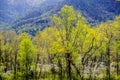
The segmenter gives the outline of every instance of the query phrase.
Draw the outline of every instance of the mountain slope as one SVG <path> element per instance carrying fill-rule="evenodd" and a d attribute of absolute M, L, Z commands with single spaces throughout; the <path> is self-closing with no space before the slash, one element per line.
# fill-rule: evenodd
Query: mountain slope
<path fill-rule="evenodd" d="M 20 17 L 25 17 L 25 15 L 30 13 L 36 10 L 40 11 L 39 10 L 40 8 L 44 8 L 44 7 L 49 5 L 50 6 L 51 6 L 58 2 L 58 1 L 62 1 L 60 0 L 55 1 L 57 0 L 0 0 L 0 22 L 9 23 L 10 23 L 17 19 L 17 20 L 20 19 L 22 18 Z M 32 15 L 34 15 L 33 13 Z"/>
<path fill-rule="evenodd" d="M 91 25 L 94 25 L 104 21 L 114 19 L 115 16 L 120 14 L 120 3 L 115 1 L 116 0 L 64 0 L 61 2 L 57 3 L 54 5 L 50 5 L 42 7 L 35 11 L 33 11 L 30 13 L 26 15 L 22 18 L 16 21 L 15 24 L 13 22 L 13 28 L 18 30 L 22 28 L 19 27 L 24 25 L 28 27 L 29 27 L 29 29 L 33 30 L 33 27 L 32 26 L 36 26 L 36 28 L 34 27 L 34 29 L 39 30 L 43 29 L 44 27 L 49 26 L 50 19 L 49 21 L 50 16 L 51 16 L 56 13 L 58 13 L 61 8 L 65 5 L 69 5 L 74 7 L 74 9 L 81 12 L 83 16 L 85 16 L 88 21 Z M 23 26 L 22 29 L 24 29 L 25 30 Z M 45 4 L 44 2 L 43 6 Z"/>
<path fill-rule="evenodd" d="M 98 22 L 104 21 L 109 19 L 113 19 L 115 17 L 113 16 L 119 15 L 120 11 L 120 3 L 115 1 L 116 0 L 64 0 L 64 1 L 56 5 L 55 7 L 57 7 L 58 9 L 55 8 L 55 10 L 54 7 L 51 7 L 51 10 L 48 6 L 42 9 L 45 10 L 40 12 L 48 12 L 52 10 L 54 9 L 54 13 L 55 11 L 57 14 L 56 10 L 57 11 L 62 7 L 65 5 L 69 5 L 73 6 L 76 10 L 80 11 L 87 19 L 88 17 L 88 21 L 95 23 Z M 33 13 L 29 14 L 33 16 L 34 15 Z M 53 12 L 49 13 L 52 14 L 52 13 Z M 33 12 L 36 13 L 38 12 Z M 38 15 L 39 16 L 42 14 Z"/>
<path fill-rule="evenodd" d="M 66 0 L 66 2 L 69 6 L 70 5 L 74 6 L 75 9 L 79 11 L 84 15 L 82 16 L 85 16 L 89 22 L 94 24 L 105 21 L 111 19 L 113 19 L 115 16 L 120 14 L 120 3 L 114 0 L 74 0 L 76 1 L 70 0 Z"/>
<path fill-rule="evenodd" d="M 5 1 L 11 1 L 9 0 L 4 0 L 1 4 L 3 4 L 2 8 L 3 7 L 8 8 L 8 7 L 3 6 L 5 5 L 9 6 L 8 13 L 1 10 L 5 10 L 4 8 L 0 9 L 0 11 L 4 12 L 2 13 L 0 13 L 0 17 L 0 21 L 1 19 L 4 23 L 5 22 L 4 20 L 10 20 L 12 25 L 12 28 L 16 30 L 19 33 L 23 31 L 30 32 L 28 33 L 33 33 L 37 31 L 37 30 L 41 30 L 45 28 L 45 27 L 50 25 L 50 16 L 59 12 L 61 8 L 65 5 L 68 5 L 73 6 L 76 11 L 80 11 L 81 12 L 83 16 L 85 16 L 88 21 L 91 25 L 95 25 L 101 22 L 103 22 L 109 20 L 114 19 L 114 17 L 120 14 L 120 2 L 118 2 L 114 0 L 32 0 L 34 1 L 28 0 L 22 0 L 22 4 L 20 1 L 21 0 L 10 0 L 14 2 L 11 2 L 11 4 L 8 4 L 7 5 Z M 9 17 L 8 15 L 10 11 L 14 12 L 10 14 L 14 15 Z M 15 3 L 18 4 L 20 5 L 15 5 Z M 11 18 L 16 17 L 13 19 Z M 24 1 L 24 6 L 23 4 Z M 3 17 L 5 18 L 2 18 L 1 17 L 2 17 Z M 12 5 L 10 6 L 8 5 Z M 7 13 L 5 14 L 3 13 Z M 4 15 L 6 16 L 4 17 Z M 40 2 L 41 1 L 43 2 Z M 18 9 L 19 8 L 21 9 Z M 21 12 L 23 13 L 20 13 Z M 19 16 L 21 17 L 18 17 Z"/>

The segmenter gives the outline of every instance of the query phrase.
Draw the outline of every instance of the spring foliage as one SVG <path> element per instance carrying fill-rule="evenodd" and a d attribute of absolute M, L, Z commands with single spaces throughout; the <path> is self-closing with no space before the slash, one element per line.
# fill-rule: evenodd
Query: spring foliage
<path fill-rule="evenodd" d="M 20 79 L 20 80 L 24 79 L 28 80 L 29 79 L 44 80 L 48 79 L 55 80 L 80 80 L 78 79 L 84 80 L 88 78 L 91 79 L 117 79 L 119 80 L 120 68 L 119 70 L 120 63 L 120 59 L 119 61 L 120 55 L 119 51 L 120 49 L 120 18 L 119 16 L 117 17 L 113 20 L 98 24 L 98 25 L 94 26 L 90 26 L 87 22 L 85 18 L 78 12 L 76 12 L 72 6 L 67 6 L 67 5 L 63 7 L 59 13 L 54 15 L 51 20 L 52 21 L 52 25 L 44 30 L 39 32 L 33 37 L 26 33 L 23 33 L 19 35 L 17 35 L 13 32 L 5 33 L 4 31 L 0 33 L 0 79 L 2 78 L 7 80 L 7 72 L 11 70 L 12 71 L 14 71 L 10 73 L 11 80 L 14 79 Z M 110 66 L 113 63 L 115 63 L 113 68 L 116 70 L 112 70 Z M 102 62 L 106 65 L 102 65 L 102 70 L 100 67 Z M 103 75 L 104 76 L 100 77 L 99 76 L 103 74 Z M 111 76 L 111 73 L 115 73 L 113 74 Z M 9 35 L 11 34 L 12 36 Z"/>

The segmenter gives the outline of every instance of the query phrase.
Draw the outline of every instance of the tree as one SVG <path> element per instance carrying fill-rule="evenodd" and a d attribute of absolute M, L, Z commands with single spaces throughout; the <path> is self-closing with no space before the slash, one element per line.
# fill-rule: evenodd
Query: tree
<path fill-rule="evenodd" d="M 103 23 L 99 25 L 100 33 L 103 33 L 105 38 L 107 39 L 106 44 L 105 42 L 106 50 L 106 57 L 107 55 L 106 60 L 107 67 L 106 71 L 107 79 L 110 80 L 111 78 L 110 71 L 111 73 L 110 69 L 110 65 L 111 61 L 110 60 L 110 55 L 112 54 L 110 54 L 112 50 L 112 46 L 111 45 L 113 44 L 119 33 L 119 29 L 118 22 L 115 21 L 111 22 L 113 21 L 109 21 L 105 23 Z"/>
<path fill-rule="evenodd" d="M 20 37 L 24 35 L 25 35 L 24 39 L 23 37 L 19 44 L 19 54 L 18 58 L 20 65 L 20 69 L 23 74 L 25 74 L 25 76 L 26 80 L 30 79 L 29 78 L 29 76 L 28 76 L 30 73 L 30 69 L 32 64 L 34 64 L 35 54 L 34 55 L 35 49 L 28 34 L 26 34 L 24 33 L 20 35 Z"/>
<path fill-rule="evenodd" d="M 80 13 L 76 13 L 73 8 L 74 7 L 68 6 L 64 6 L 61 10 L 59 14 L 60 15 L 54 15 L 53 18 L 54 27 L 57 29 L 58 33 L 59 33 L 58 38 L 60 41 L 56 44 L 59 48 L 57 50 L 57 46 L 56 48 L 54 47 L 55 50 L 59 52 L 58 53 L 56 52 L 57 54 L 62 53 L 59 51 L 63 50 L 62 51 L 65 56 L 66 62 L 66 70 L 68 79 L 70 80 L 72 79 L 71 70 L 72 72 L 71 68 L 72 70 L 72 64 L 76 69 L 78 73 L 80 73 L 79 70 L 77 70 L 76 66 L 74 64 L 74 60 L 78 58 L 78 54 L 80 53 L 80 45 L 82 42 L 83 39 L 84 41 L 84 37 L 87 33 L 89 29 L 89 27 L 86 23 L 86 21 L 84 17 L 82 17 Z M 62 47 L 60 46 L 61 44 L 62 46 Z M 58 50 L 59 49 L 61 50 Z"/>
<path fill-rule="evenodd" d="M 117 70 L 116 71 L 118 77 L 119 73 L 119 64 L 120 60 L 119 62 L 119 56 L 120 44 L 120 35 L 119 37 L 120 33 L 119 31 L 117 32 L 119 32 L 117 37 L 115 41 L 115 46 L 114 44 L 115 48 L 116 56 L 116 60 L 117 68 L 116 66 Z M 114 22 L 116 23 L 116 26 L 118 26 L 118 31 L 120 28 L 120 16 L 117 16 Z"/>
<path fill-rule="evenodd" d="M 56 35 L 55 32 L 56 32 L 54 28 L 52 27 L 48 27 L 50 28 L 46 28 L 45 30 L 38 32 L 34 38 L 34 41 L 33 39 L 35 47 L 37 51 L 37 57 L 36 64 L 38 64 L 42 65 L 42 66 L 37 68 L 40 68 L 40 71 L 37 72 L 39 72 L 39 76 L 37 77 L 40 77 L 40 74 L 43 68 L 42 68 L 43 65 L 48 64 L 52 64 L 50 53 L 50 47 L 51 45 L 54 41 L 54 36 Z"/>

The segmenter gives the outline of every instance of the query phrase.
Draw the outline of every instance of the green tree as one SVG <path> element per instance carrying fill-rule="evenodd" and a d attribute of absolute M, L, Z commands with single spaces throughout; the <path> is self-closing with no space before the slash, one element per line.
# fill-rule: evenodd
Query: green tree
<path fill-rule="evenodd" d="M 88 33 L 89 27 L 86 23 L 86 21 L 84 17 L 82 17 L 80 13 L 76 13 L 73 8 L 74 7 L 68 6 L 64 6 L 61 10 L 59 14 L 60 15 L 54 15 L 53 17 L 53 21 L 54 25 L 58 32 L 58 37 L 59 41 L 57 44 L 56 41 L 54 47 L 53 51 L 58 54 L 63 52 L 64 55 L 66 60 L 66 70 L 68 79 L 71 80 L 72 78 L 72 64 L 76 69 L 79 74 L 81 73 L 79 71 L 74 64 L 75 58 L 76 60 L 79 56 L 78 55 L 80 52 L 80 46 L 82 42 L 83 39 L 84 41 L 84 35 L 86 35 Z M 60 48 L 57 48 L 58 46 Z M 57 47 L 55 47 L 56 45 Z"/>
<path fill-rule="evenodd" d="M 20 35 L 20 37 L 24 35 L 25 35 L 24 39 L 23 37 L 19 44 L 19 54 L 18 58 L 20 65 L 20 69 L 23 74 L 25 74 L 25 76 L 26 80 L 30 79 L 29 78 L 28 74 L 29 75 L 30 74 L 30 70 L 33 63 L 34 64 L 35 55 L 34 52 L 35 54 L 35 49 L 31 40 L 29 36 L 30 35 L 28 35 L 24 33 Z"/>
<path fill-rule="evenodd" d="M 52 64 L 52 62 L 50 58 L 51 58 L 50 53 L 50 47 L 54 40 L 54 36 L 57 35 L 55 33 L 55 29 L 52 27 L 48 27 L 50 28 L 47 28 L 42 31 L 38 32 L 34 38 L 34 43 L 37 53 L 37 57 L 36 64 L 41 64 L 41 66 L 39 67 L 37 67 L 41 69 L 40 70 L 39 72 L 38 70 L 36 71 L 40 73 L 39 74 L 38 76 L 39 78 L 43 69 L 43 67 L 42 66 L 47 64 Z"/>
<path fill-rule="evenodd" d="M 119 68 L 120 64 L 119 66 L 120 60 L 119 61 L 120 54 L 119 56 L 120 52 L 119 54 L 120 48 L 120 35 L 119 37 L 120 33 L 119 30 L 118 33 L 118 35 L 115 41 L 115 46 L 114 44 L 115 47 L 116 57 L 115 61 L 116 59 L 117 68 L 116 66 L 117 70 L 116 69 L 117 76 L 119 76 Z M 114 22 L 117 27 L 118 25 L 118 30 L 120 29 L 120 16 L 118 16 L 116 17 Z"/>
<path fill-rule="evenodd" d="M 115 41 L 115 40 L 117 37 L 119 33 L 119 29 L 118 22 L 114 21 L 110 21 L 103 23 L 99 25 L 100 33 L 102 33 L 106 39 L 107 39 L 105 43 L 106 55 L 106 62 L 107 66 L 106 73 L 107 79 L 110 80 L 111 78 L 111 76 L 110 73 L 111 75 L 110 66 L 111 61 L 110 60 L 110 56 L 111 54 L 110 53 L 112 52 L 113 44 Z"/>

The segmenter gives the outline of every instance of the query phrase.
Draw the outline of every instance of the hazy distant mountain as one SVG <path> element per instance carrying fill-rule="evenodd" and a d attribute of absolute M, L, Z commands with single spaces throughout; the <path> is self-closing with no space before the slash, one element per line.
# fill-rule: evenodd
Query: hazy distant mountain
<path fill-rule="evenodd" d="M 75 9 L 80 11 L 87 19 L 89 22 L 94 24 L 97 23 L 105 21 L 111 19 L 113 19 L 115 16 L 120 14 L 120 2 L 118 2 L 115 0 L 65 0 L 66 3 L 70 5 L 74 6 Z"/>
<path fill-rule="evenodd" d="M 30 12 L 38 9 L 39 10 L 38 8 L 42 8 L 44 6 L 53 5 L 57 2 L 61 0 L 0 0 L 0 21 L 6 22 L 7 23 L 12 21 L 20 17 L 20 16 L 24 16 L 26 14 Z"/>
<path fill-rule="evenodd" d="M 70 5 L 74 7 L 74 9 L 81 12 L 83 16 L 85 16 L 89 23 L 93 25 L 100 23 L 98 22 L 103 22 L 107 20 L 113 19 L 115 16 L 120 14 L 120 2 L 118 2 L 114 0 L 0 0 L 0 23 L 2 22 L 6 23 L 10 23 L 11 24 L 13 29 L 14 29 L 18 32 L 22 31 L 26 31 L 33 34 L 35 32 L 38 30 L 40 30 L 47 26 L 49 26 L 50 22 L 50 16 L 59 12 L 61 8 L 65 5 Z"/>

